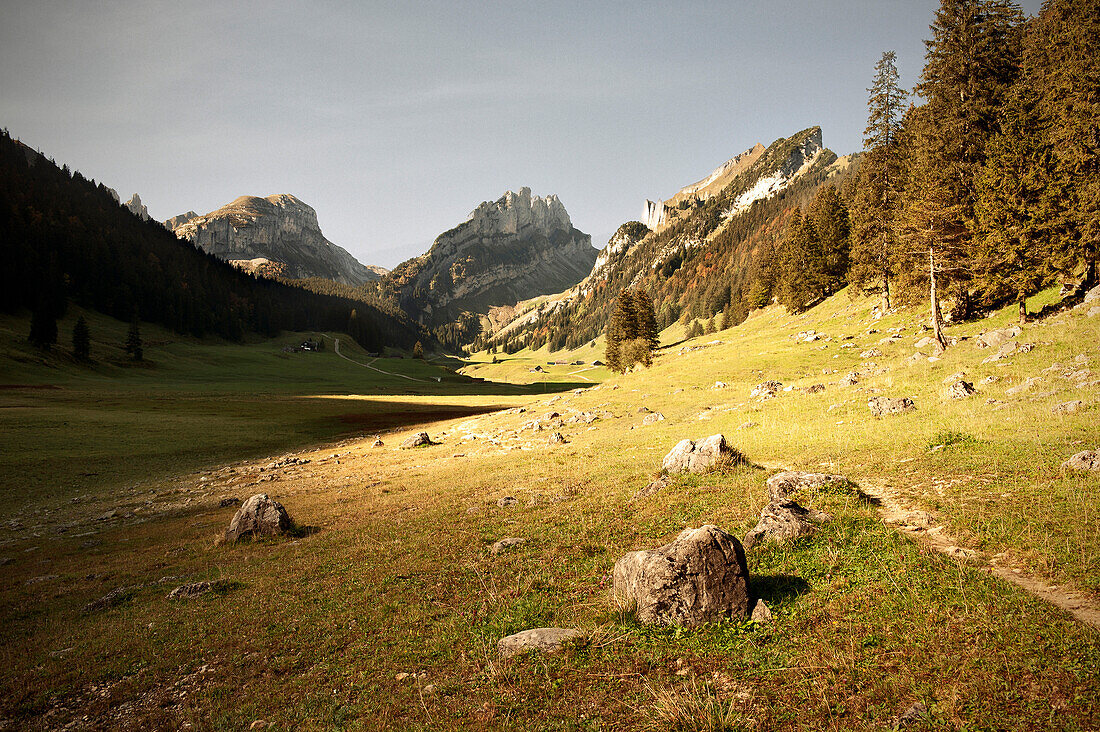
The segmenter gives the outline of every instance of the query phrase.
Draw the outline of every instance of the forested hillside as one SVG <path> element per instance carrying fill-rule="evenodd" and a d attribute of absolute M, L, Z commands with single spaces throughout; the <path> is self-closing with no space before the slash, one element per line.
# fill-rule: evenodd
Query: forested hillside
<path fill-rule="evenodd" d="M 161 324 L 175 332 L 240 340 L 246 331 L 272 336 L 282 330 L 348 330 L 366 349 L 379 350 L 387 346 L 410 349 L 417 340 L 429 341 L 430 336 L 403 314 L 362 296 L 351 300 L 344 292 L 323 294 L 245 273 L 179 239 L 156 221 L 144 221 L 113 200 L 106 187 L 52 162 L 4 133 L 0 137 L 0 248 L 5 266 L 0 269 L 0 311 L 31 310 L 35 323 L 49 323 L 61 316 L 70 300 L 122 320 L 138 319 Z"/>

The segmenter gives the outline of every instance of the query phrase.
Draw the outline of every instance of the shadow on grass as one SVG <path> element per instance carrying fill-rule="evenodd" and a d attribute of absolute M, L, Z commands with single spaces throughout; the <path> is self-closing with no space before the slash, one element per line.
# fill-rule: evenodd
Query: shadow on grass
<path fill-rule="evenodd" d="M 780 574 L 766 574 L 752 576 L 750 582 L 750 592 L 753 597 L 762 600 L 771 607 L 786 604 L 809 591 L 810 587 L 806 581 L 799 576 Z"/>

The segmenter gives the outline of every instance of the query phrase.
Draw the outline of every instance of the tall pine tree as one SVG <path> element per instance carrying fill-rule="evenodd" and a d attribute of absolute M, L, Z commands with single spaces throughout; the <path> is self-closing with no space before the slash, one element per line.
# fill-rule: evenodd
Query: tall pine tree
<path fill-rule="evenodd" d="M 874 81 L 868 91 L 868 123 L 864 133 L 864 149 L 856 192 L 851 211 L 852 232 L 850 258 L 849 280 L 857 289 L 881 293 L 885 310 L 889 308 L 896 246 L 895 223 L 901 195 L 901 164 L 898 133 L 907 94 L 900 88 L 895 51 L 886 51 L 876 65 Z"/>
<path fill-rule="evenodd" d="M 72 346 L 74 358 L 85 361 L 90 359 L 90 332 L 84 316 L 79 316 L 72 330 Z"/>

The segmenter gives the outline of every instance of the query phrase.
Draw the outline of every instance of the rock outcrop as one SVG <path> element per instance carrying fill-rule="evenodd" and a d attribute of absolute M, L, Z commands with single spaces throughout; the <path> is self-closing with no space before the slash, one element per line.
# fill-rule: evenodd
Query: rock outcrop
<path fill-rule="evenodd" d="M 134 193 L 130 200 L 122 205 L 129 210 L 135 215 L 145 221 L 149 221 L 151 219 L 146 206 L 142 204 L 141 200 L 138 194 Z"/>
<path fill-rule="evenodd" d="M 205 215 L 198 215 L 192 211 L 166 220 L 165 225 L 183 239 L 224 260 L 247 261 L 261 258 L 285 265 L 285 276 L 292 278 L 320 277 L 355 286 L 379 278 L 384 269 L 363 265 L 348 252 L 325 238 L 320 228 L 315 210 L 292 195 L 280 194 L 266 197 L 242 196 L 231 203 Z"/>
<path fill-rule="evenodd" d="M 743 460 L 743 456 L 735 449 L 727 444 L 723 435 L 716 434 L 697 442 L 689 439 L 682 440 L 663 458 L 662 469 L 672 473 L 683 472 L 700 473 L 725 464 L 735 464 Z"/>
<path fill-rule="evenodd" d="M 547 627 L 522 631 L 505 637 L 499 640 L 497 645 L 498 653 L 501 659 L 505 660 L 526 652 L 554 653 L 563 650 L 567 642 L 580 640 L 584 637 L 584 633 L 577 629 Z"/>
<path fill-rule="evenodd" d="M 749 612 L 748 572 L 744 549 L 736 538 L 713 525 L 705 525 L 699 528 L 684 530 L 670 543 L 657 549 L 630 552 L 617 561 L 613 570 L 613 594 L 621 605 L 634 606 L 638 621 L 651 624 L 694 626 L 727 618 L 744 619 Z"/>
<path fill-rule="evenodd" d="M 530 188 L 523 187 L 518 193 L 510 191 L 496 201 L 481 203 L 464 222 L 437 237 L 429 251 L 398 266 L 386 280 L 396 290 L 402 307 L 426 325 L 433 326 L 453 321 L 464 311 L 485 314 L 493 307 L 511 305 L 532 297 L 560 292 L 574 286 L 591 271 L 597 255 L 590 236 L 573 227 L 568 212 L 556 196 L 532 197 Z"/>
<path fill-rule="evenodd" d="M 283 506 L 265 494 L 256 494 L 249 498 L 235 514 L 225 535 L 226 542 L 234 542 L 245 538 L 280 535 L 288 532 L 294 524 Z"/>
<path fill-rule="evenodd" d="M 910 398 L 904 397 L 893 398 L 885 397 L 874 397 L 868 400 L 868 407 L 872 415 L 878 417 L 909 412 L 915 410 L 915 404 Z"/>

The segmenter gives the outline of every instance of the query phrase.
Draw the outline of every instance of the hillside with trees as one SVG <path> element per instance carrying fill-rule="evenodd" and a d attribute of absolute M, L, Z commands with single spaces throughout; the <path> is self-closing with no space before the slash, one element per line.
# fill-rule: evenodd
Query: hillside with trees
<path fill-rule="evenodd" d="M 145 221 L 117 203 L 106 187 L 50 160 L 4 133 L 0 137 L 0 247 L 5 265 L 0 271 L 0 312 L 31 311 L 31 340 L 46 347 L 58 341 L 56 322 L 71 301 L 127 322 L 133 319 L 158 323 L 177 333 L 240 341 L 247 331 L 270 337 L 283 330 L 344 330 L 370 351 L 391 347 L 407 349 L 419 340 L 430 342 L 432 337 L 398 310 L 362 295 L 353 297 L 344 289 L 319 292 L 323 287 L 295 286 L 245 273 L 183 241 L 155 221 Z"/>

